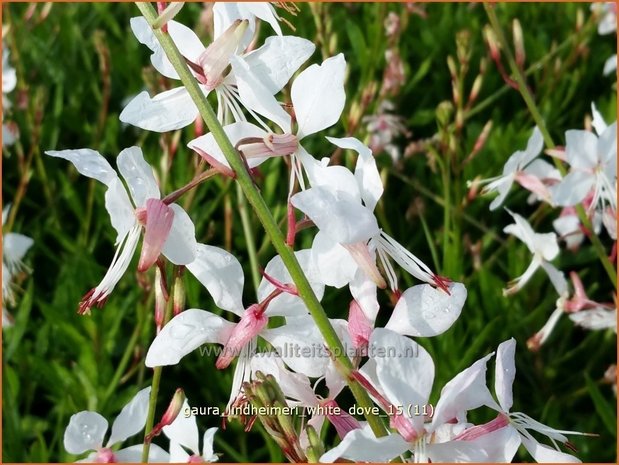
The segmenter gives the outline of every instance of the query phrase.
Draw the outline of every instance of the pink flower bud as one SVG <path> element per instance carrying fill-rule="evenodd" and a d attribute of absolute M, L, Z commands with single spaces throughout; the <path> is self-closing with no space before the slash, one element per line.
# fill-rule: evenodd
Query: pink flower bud
<path fill-rule="evenodd" d="M 321 402 L 321 406 L 325 408 L 327 418 L 335 428 L 341 440 L 346 436 L 346 434 L 355 429 L 360 429 L 361 427 L 360 423 L 353 417 L 345 411 L 340 408 L 335 400 L 329 399 L 328 400 Z"/>
<path fill-rule="evenodd" d="M 348 326 L 348 330 L 355 348 L 362 350 L 362 351 L 367 348 L 372 330 L 373 329 L 372 325 L 362 310 L 359 304 L 354 300 L 352 300 L 349 307 Z"/>
<path fill-rule="evenodd" d="M 217 369 L 223 369 L 229 366 L 232 361 L 240 352 L 244 346 L 261 332 L 268 322 L 268 316 L 264 314 L 263 310 L 259 304 L 254 304 L 247 309 L 232 331 L 231 335 L 226 343 L 222 352 L 217 360 L 216 365 Z"/>
<path fill-rule="evenodd" d="M 155 263 L 168 236 L 171 229 L 174 217 L 174 211 L 167 205 L 159 199 L 148 199 L 146 203 L 146 219 L 145 232 L 142 249 L 138 266 L 138 271 L 143 272 L 151 267 Z"/>
<path fill-rule="evenodd" d="M 271 133 L 261 138 L 247 138 L 240 141 L 237 145 L 237 149 L 244 155 L 246 159 L 255 158 L 286 156 L 295 152 L 298 147 L 298 142 L 297 137 L 293 134 L 277 134 Z"/>

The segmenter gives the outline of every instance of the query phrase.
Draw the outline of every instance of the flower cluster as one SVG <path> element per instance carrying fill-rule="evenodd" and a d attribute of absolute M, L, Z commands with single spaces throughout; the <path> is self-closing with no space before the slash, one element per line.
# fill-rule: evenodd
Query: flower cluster
<path fill-rule="evenodd" d="M 302 224 L 316 227 L 311 247 L 294 251 L 294 266 L 280 254 L 265 264 L 255 303 L 243 303 L 244 274 L 240 263 L 228 250 L 196 241 L 196 230 L 189 214 L 175 202 L 179 194 L 200 184 L 196 180 L 168 195 L 162 195 L 155 175 L 138 146 L 125 149 L 117 157 L 118 174 L 101 154 L 91 149 L 48 151 L 49 156 L 68 160 L 82 174 L 106 185 L 105 202 L 116 237 L 117 250 L 102 281 L 85 295 L 79 306 L 80 314 L 104 305 L 129 267 L 141 238 L 138 272 L 154 269 L 163 301 L 171 292 L 163 278 L 166 261 L 188 270 L 206 289 L 218 309 L 186 309 L 175 301 L 173 319 L 161 326 L 145 357 L 147 367 L 174 365 L 205 343 L 222 346 L 214 367 L 225 371 L 236 360 L 228 410 L 250 402 L 265 402 L 260 393 L 271 391 L 274 404 L 301 407 L 314 412 L 308 422 L 298 425 L 280 418 L 261 419 L 283 449 L 290 459 L 384 461 L 399 457 L 414 461 L 511 461 L 521 443 L 537 461 L 576 461 L 557 445 L 568 442 L 564 432 L 542 425 L 524 414 L 511 412 L 515 340 L 505 341 L 496 351 L 495 400 L 486 387 L 486 365 L 492 353 L 455 376 L 443 389 L 432 416 L 412 412 L 409 407 L 428 405 L 436 366 L 429 353 L 411 338 L 439 336 L 455 324 L 462 312 L 468 295 L 465 285 L 438 274 L 381 228 L 375 210 L 385 191 L 372 150 L 355 137 L 325 137 L 333 146 L 356 154 L 354 170 L 311 155 L 302 143 L 324 137 L 319 134 L 339 121 L 345 104 L 346 59 L 341 53 L 301 69 L 314 53 L 314 44 L 302 38 L 283 35 L 274 7 L 260 3 L 216 3 L 213 8 L 214 40 L 206 47 L 192 30 L 166 16 L 175 13 L 165 9 L 157 24 L 143 17 L 133 18 L 130 26 L 137 39 L 151 51 L 152 66 L 165 77 L 182 81 L 182 85 L 151 97 L 146 90 L 132 99 L 120 114 L 121 121 L 149 131 L 163 132 L 181 129 L 195 122 L 207 94 L 216 93 L 216 114 L 223 131 L 251 174 L 259 164 L 268 169 L 272 158 L 285 157 L 289 165 L 287 246 L 293 247 Z M 488 182 L 487 191 L 498 190 L 501 195 L 492 208 L 501 204 L 514 180 L 532 191 L 535 198 L 570 208 L 588 198 L 588 213 L 610 228 L 604 217 L 616 213 L 613 154 L 616 124 L 608 127 L 596 116 L 596 135 L 581 130 L 569 135 L 564 157 L 571 170 L 563 179 L 549 163 L 536 159 L 542 148 L 541 134 L 536 130 L 526 150 L 512 155 L 501 177 Z M 72 455 L 94 450 L 88 461 L 139 461 L 138 445 L 118 450 L 110 448 L 145 427 L 150 388 L 140 391 L 120 414 L 104 447 L 102 442 L 108 423 L 95 412 L 82 412 L 73 416 L 65 435 L 65 447 Z M 184 418 L 174 409 L 161 428 L 170 439 L 170 455 L 151 444 L 149 460 L 213 461 L 213 429 L 206 430 L 201 454 L 196 420 Z M 531 266 L 507 290 L 518 291 L 540 266 L 560 288 L 561 273 L 549 263 L 558 253 L 556 234 L 535 234 L 525 219 L 513 213 L 516 223 L 505 229 L 525 242 L 534 256 Z M 389 420 L 383 430 L 336 407 L 338 395 L 351 383 L 363 388 Z M 187 142 L 187 146 L 212 167 L 212 174 L 234 178 L 240 174 L 231 167 L 230 154 L 213 131 Z M 349 319 L 328 319 L 319 326 L 307 300 L 320 301 L 329 288 L 347 289 L 350 294 Z M 335 427 L 341 442 L 329 451 L 316 434 L 327 420 Z M 492 421 L 477 426 L 467 420 L 467 412 L 484 406 L 497 412 Z M 198 102 L 179 72 L 179 57 L 200 90 L 202 100 Z M 258 21 L 266 22 L 276 34 L 255 48 Z M 303 272 L 314 296 L 300 292 L 295 265 Z M 403 289 L 396 264 L 418 282 Z M 379 289 L 395 302 L 391 314 L 379 304 Z M 174 58 L 159 36 L 169 36 L 178 51 Z M 586 296 L 579 297 L 580 311 L 593 311 Z M 539 443 L 530 431 L 549 437 L 552 447 Z M 339 348 L 354 356 L 343 369 Z M 277 99 L 288 85 L 290 102 L 284 105 Z M 256 353 L 257 344 L 272 346 L 270 354 Z M 336 335 L 341 348 L 326 339 L 325 333 Z M 563 305 L 575 308 L 575 298 L 568 301 L 565 288 Z M 318 386 L 325 381 L 327 395 L 318 395 Z M 243 419 L 249 428 L 253 419 Z"/>

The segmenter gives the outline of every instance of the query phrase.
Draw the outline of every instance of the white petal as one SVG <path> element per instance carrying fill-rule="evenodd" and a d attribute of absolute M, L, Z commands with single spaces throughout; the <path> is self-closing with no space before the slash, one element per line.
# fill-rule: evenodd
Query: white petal
<path fill-rule="evenodd" d="M 434 365 L 431 357 L 425 349 L 410 339 L 387 329 L 377 328 L 372 333 L 368 349 L 368 354 L 376 363 L 376 374 L 387 399 L 395 405 L 425 405 L 428 401 L 434 378 Z M 422 416 L 413 416 L 411 420 L 416 430 L 419 430 L 424 421 Z"/>
<path fill-rule="evenodd" d="M 483 405 L 487 405 L 497 409 L 498 407 L 494 401 L 486 385 L 487 360 L 494 354 L 488 354 L 458 374 L 445 385 L 441 391 L 440 398 L 434 410 L 434 415 L 432 419 L 432 423 L 431 430 L 435 430 L 440 426 L 455 419 L 461 422 L 466 420 L 466 412 L 477 408 Z"/>
<path fill-rule="evenodd" d="M 350 254 L 345 248 L 335 241 L 325 232 L 319 231 L 314 238 L 312 246 L 312 261 L 319 272 L 320 279 L 326 285 L 340 288 L 346 285 L 353 279 L 359 268 L 356 262 Z M 364 277 L 366 275 L 361 271 Z"/>
<path fill-rule="evenodd" d="M 368 425 L 363 428 L 354 430 L 348 433 L 340 443 L 334 448 L 322 455 L 319 460 L 323 463 L 331 463 L 340 458 L 350 460 L 356 462 L 387 462 L 403 453 L 411 447 L 399 434 L 391 434 L 377 439 Z"/>
<path fill-rule="evenodd" d="M 173 318 L 161 331 L 153 341 L 148 351 L 145 362 L 146 366 L 151 367 L 177 364 L 182 358 L 206 342 L 225 344 L 233 328 L 234 324 L 218 316 L 206 311 L 197 309 L 188 309 Z"/>
<path fill-rule="evenodd" d="M 23 258 L 34 242 L 31 238 L 21 234 L 15 233 L 8 233 L 3 236 L 2 249 L 3 260 L 10 266 L 14 264 L 18 264 Z"/>
<path fill-rule="evenodd" d="M 602 134 L 606 130 L 607 126 L 605 121 L 597 109 L 595 103 L 591 103 L 593 119 L 592 121 L 592 125 L 594 129 L 598 136 Z"/>
<path fill-rule="evenodd" d="M 146 201 L 151 198 L 156 199 L 160 198 L 159 188 L 154 176 L 152 167 L 146 162 L 143 156 L 142 151 L 139 147 L 133 146 L 122 151 L 117 158 L 117 165 L 120 172 L 126 182 L 132 197 L 136 206 L 140 207 L 145 205 Z"/>
<path fill-rule="evenodd" d="M 282 107 L 267 87 L 263 85 L 259 78 L 253 72 L 248 63 L 238 56 L 232 56 L 230 61 L 237 83 L 240 99 L 243 105 L 274 122 L 286 133 L 291 133 L 291 117 Z"/>
<path fill-rule="evenodd" d="M 170 463 L 188 463 L 190 456 L 185 450 L 178 442 L 174 441 L 170 441 L 169 449 L 170 455 Z"/>
<path fill-rule="evenodd" d="M 108 186 L 112 181 L 118 177 L 117 173 L 107 161 L 99 152 L 89 149 L 75 149 L 77 150 L 47 151 L 45 153 L 50 156 L 64 159 L 71 162 L 80 174 L 97 180 Z"/>
<path fill-rule="evenodd" d="M 71 416 L 69 424 L 66 429 L 64 435 L 64 446 L 67 451 L 72 454 L 80 454 L 89 450 L 95 450 L 102 447 L 103 438 L 108 428 L 108 423 L 106 419 L 96 412 L 88 411 L 83 411 Z"/>
<path fill-rule="evenodd" d="M 164 434 L 170 439 L 171 443 L 174 442 L 186 447 L 195 454 L 199 454 L 199 434 L 195 415 L 191 415 L 191 408 L 186 398 L 179 414 L 171 424 L 163 427 Z"/>
<path fill-rule="evenodd" d="M 474 440 L 459 440 L 442 443 L 432 444 L 427 446 L 427 454 L 429 459 L 436 463 L 448 462 L 467 463 L 473 462 L 496 463 L 510 463 L 515 455 L 521 442 L 520 437 L 514 428 L 507 426 L 486 434 Z"/>
<path fill-rule="evenodd" d="M 356 201 L 360 203 L 362 198 L 357 180 L 353 174 L 345 166 L 327 166 L 329 159 L 324 157 L 320 162 L 312 156 L 300 145 L 297 154 L 301 162 L 312 187 L 318 187 L 322 186 L 327 188 L 333 192 L 343 192 L 347 194 Z"/>
<path fill-rule="evenodd" d="M 613 54 L 615 55 L 610 56 L 605 62 L 603 69 L 603 75 L 608 75 L 612 74 L 616 71 L 617 67 L 617 54 Z"/>
<path fill-rule="evenodd" d="M 563 273 L 551 264 L 547 262 L 542 262 L 541 267 L 545 270 L 549 277 L 555 289 L 560 297 L 568 292 L 568 286 L 567 281 Z"/>
<path fill-rule="evenodd" d="M 250 68 L 252 73 L 259 78 L 259 79 L 272 95 L 278 93 L 288 82 L 292 76 L 298 69 L 313 53 L 315 49 L 315 45 L 311 42 L 305 39 L 294 36 L 273 36 L 267 38 L 263 46 L 243 57 Z"/>
<path fill-rule="evenodd" d="M 526 166 L 535 158 L 540 154 L 543 148 L 544 144 L 543 137 L 537 125 L 534 129 L 532 134 L 527 143 L 527 146 L 520 162 L 522 167 Z"/>
<path fill-rule="evenodd" d="M 141 457 L 143 448 L 143 444 L 131 446 L 113 453 L 117 463 L 141 463 Z M 169 454 L 156 444 L 151 444 L 149 450 L 148 463 L 169 463 L 171 458 Z"/>
<path fill-rule="evenodd" d="M 237 144 L 242 138 L 257 137 L 262 138 L 267 134 L 264 130 L 250 123 L 244 122 L 236 122 L 231 124 L 224 126 L 224 131 L 230 140 L 233 146 Z M 222 151 L 210 132 L 193 140 L 187 144 L 190 149 L 197 148 L 205 152 L 219 162 L 229 168 L 230 166 Z M 249 158 L 248 165 L 251 169 L 262 163 L 266 159 L 262 158 Z"/>
<path fill-rule="evenodd" d="M 521 437 L 522 443 L 537 463 L 580 463 L 581 461 L 572 455 L 561 452 L 544 444 L 541 444 L 535 440 L 530 439 L 524 436 Z"/>
<path fill-rule="evenodd" d="M 333 192 L 324 187 L 314 187 L 293 195 L 291 199 L 293 206 L 305 213 L 316 225 L 319 229 L 327 234 L 335 241 L 341 244 L 352 244 L 366 241 L 379 233 L 378 225 L 373 213 L 368 209 L 359 203 L 347 193 L 339 191 Z"/>
<path fill-rule="evenodd" d="M 244 282 L 244 276 L 242 268 L 236 257 L 223 249 L 198 243 L 196 259 L 187 265 L 187 269 L 206 287 L 218 307 L 241 316 L 244 311 L 242 297 Z"/>
<path fill-rule="evenodd" d="M 287 324 L 276 328 L 263 330 L 261 336 L 269 342 L 279 354 L 289 368 L 310 377 L 319 377 L 324 375 L 329 358 L 321 335 L 311 317 L 300 317 L 288 318 Z"/>
<path fill-rule="evenodd" d="M 508 209 L 505 210 L 515 219 L 515 223 L 507 226 L 503 229 L 504 232 L 515 236 L 527 245 L 527 248 L 533 253 L 535 253 L 535 233 L 526 219 L 520 215 L 512 212 Z"/>
<path fill-rule="evenodd" d="M 565 145 L 566 158 L 570 165 L 574 168 L 589 170 L 594 169 L 598 160 L 597 153 L 597 145 L 598 139 L 596 135 L 588 131 L 580 130 L 568 130 L 565 135 L 566 139 L 566 147 Z"/>
<path fill-rule="evenodd" d="M 121 411 L 113 423 L 111 435 L 107 443 L 107 448 L 115 444 L 123 441 L 141 431 L 145 425 L 148 413 L 149 399 L 151 388 L 150 386 L 138 392 L 134 397 Z"/>
<path fill-rule="evenodd" d="M 452 283 L 449 287 L 450 295 L 441 289 L 437 289 L 427 284 L 417 285 L 406 290 L 399 299 L 394 309 L 391 317 L 385 328 L 390 329 L 400 334 L 418 337 L 429 337 L 438 335 L 450 328 L 459 317 L 467 296 L 467 291 L 464 285 L 460 283 Z"/>
<path fill-rule="evenodd" d="M 196 119 L 199 113 L 197 109 L 185 87 L 178 87 L 158 94 L 151 98 L 148 92 L 144 91 L 134 97 L 124 109 L 119 116 L 120 121 L 147 130 L 158 132 L 166 132 L 186 127 Z"/>
<path fill-rule="evenodd" d="M 595 178 L 592 174 L 581 171 L 570 171 L 562 181 L 551 189 L 554 203 L 560 206 L 574 206 L 583 201 L 593 186 Z"/>
<path fill-rule="evenodd" d="M 301 316 L 307 314 L 308 310 L 300 297 L 285 293 L 273 299 L 266 310 L 266 314 L 270 316 Z M 308 248 L 294 253 L 309 282 L 318 300 L 322 299 L 324 292 L 324 284 L 320 281 L 319 273 L 314 267 L 311 261 L 311 252 Z M 281 257 L 278 255 L 269 261 L 264 271 L 264 273 L 282 283 L 295 285 L 287 269 L 283 263 Z M 264 300 L 275 290 L 275 286 L 263 278 L 257 291 L 258 301 Z"/>
<path fill-rule="evenodd" d="M 367 276 L 365 272 L 362 269 L 358 268 L 352 281 L 350 281 L 349 286 L 351 294 L 360 306 L 365 316 L 372 323 L 374 323 L 380 307 L 377 298 L 377 287 L 373 280 Z"/>
<path fill-rule="evenodd" d="M 105 202 L 106 208 L 109 214 L 112 225 L 117 232 L 116 244 L 117 246 L 120 242 L 137 223 L 137 219 L 135 213 L 135 209 L 131 202 L 127 191 L 120 178 L 117 177 L 109 183 L 108 188 L 105 194 Z"/>
<path fill-rule="evenodd" d="M 203 437 L 203 448 L 202 457 L 204 461 L 209 462 L 214 462 L 218 461 L 218 456 L 214 454 L 213 441 L 214 443 L 214 436 L 218 429 L 217 427 L 211 427 L 206 430 Z"/>
<path fill-rule="evenodd" d="M 577 325 L 590 330 L 599 330 L 611 328 L 617 333 L 617 310 L 609 310 L 601 307 L 597 307 L 589 310 L 584 310 L 574 313 L 569 314 L 570 319 Z"/>
<path fill-rule="evenodd" d="M 195 238 L 195 227 L 191 219 L 182 207 L 176 204 L 171 204 L 170 207 L 174 212 L 174 217 L 172 226 L 167 239 L 162 248 L 162 253 L 173 263 L 177 265 L 189 265 L 195 260 L 198 250 L 198 244 Z"/>
<path fill-rule="evenodd" d="M 513 398 L 512 389 L 516 371 L 515 362 L 515 357 L 516 341 L 512 338 L 501 343 L 498 347 L 496 357 L 495 388 L 495 392 L 500 405 L 504 412 L 509 412 L 513 404 Z"/>
<path fill-rule="evenodd" d="M 318 132 L 335 124 L 339 119 L 345 104 L 344 77 L 346 68 L 346 63 L 343 54 L 339 54 L 334 57 L 329 58 L 320 65 L 314 64 L 302 72 L 293 82 L 291 90 L 291 98 L 293 103 L 298 124 L 298 130 L 297 134 L 300 140 L 305 136 Z"/>
<path fill-rule="evenodd" d="M 248 2 L 241 4 L 242 8 L 259 18 L 270 25 L 277 34 L 281 36 L 282 32 L 281 28 L 278 22 L 278 17 L 275 11 L 274 7 L 267 2 Z"/>

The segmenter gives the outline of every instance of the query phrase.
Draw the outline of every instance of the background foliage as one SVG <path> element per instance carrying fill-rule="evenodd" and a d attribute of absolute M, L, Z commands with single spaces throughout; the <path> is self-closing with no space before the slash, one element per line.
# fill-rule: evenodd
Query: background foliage
<path fill-rule="evenodd" d="M 20 302 L 13 310 L 16 326 L 3 332 L 3 462 L 41 462 L 74 460 L 63 450 L 62 437 L 70 415 L 84 409 L 97 410 L 111 421 L 127 401 L 150 381 L 151 374 L 141 361 L 153 337 L 151 277 L 127 273 L 103 309 L 83 318 L 75 314 L 80 297 L 100 280 L 112 257 L 114 236 L 103 202 L 103 186 L 79 175 L 66 162 L 42 156 L 43 150 L 90 147 L 113 159 L 125 146 L 142 145 L 147 160 L 157 167 L 163 191 L 171 192 L 191 179 L 198 158 L 183 145 L 194 136 L 194 126 L 166 137 L 122 125 L 117 118 L 128 98 L 146 87 L 153 90 L 171 86 L 150 68 L 148 50 L 139 44 L 130 31 L 129 18 L 139 13 L 133 4 L 94 3 L 41 5 L 3 4 L 3 24 L 11 27 L 4 38 L 19 80 L 10 117 L 20 127 L 20 143 L 3 151 L 2 201 L 17 204 L 12 230 L 34 237 L 35 244 L 25 260 L 33 272 L 21 281 Z M 534 124 L 517 92 L 507 87 L 488 56 L 481 30 L 487 21 L 482 5 L 454 4 L 361 4 L 300 4 L 297 17 L 281 10 L 301 37 L 314 38 L 318 47 L 311 61 L 320 62 L 322 53 L 344 52 L 348 63 L 347 108 L 340 123 L 326 132 L 341 137 L 361 116 L 377 112 L 376 98 L 360 113 L 364 91 L 374 84 L 379 89 L 385 67 L 384 18 L 392 11 L 404 18 L 397 46 L 404 63 L 406 80 L 393 101 L 409 132 L 395 142 L 410 153 L 395 163 L 386 153 L 376 153 L 387 188 L 378 211 L 383 228 L 435 269 L 466 284 L 470 293 L 461 318 L 445 335 L 419 342 L 431 352 L 437 366 L 434 396 L 451 377 L 511 336 L 518 341 L 515 409 L 556 428 L 597 433 L 597 438 L 573 437 L 582 461 L 615 462 L 616 396 L 602 378 L 607 367 L 616 362 L 616 335 L 610 332 L 584 332 L 564 317 L 547 343 L 538 353 L 526 349 L 526 340 L 543 325 L 553 309 L 556 296 L 549 281 L 539 272 L 520 294 L 505 299 L 500 293 L 506 282 L 522 272 L 531 258 L 525 246 L 501 233 L 510 220 L 505 211 L 489 212 L 487 198 L 468 199 L 465 180 L 498 175 L 509 154 L 524 146 Z M 555 140 L 562 141 L 565 129 L 582 128 L 593 101 L 608 121 L 616 120 L 616 88 L 613 77 L 602 77 L 603 61 L 616 51 L 615 36 L 598 36 L 587 4 L 498 4 L 497 15 L 508 31 L 514 17 L 523 25 L 530 85 Z M 237 255 L 246 270 L 245 304 L 255 301 L 236 188 L 227 181 L 215 179 L 182 200 L 194 220 L 199 241 L 227 248 Z M 232 371 L 216 372 L 213 361 L 194 352 L 178 366 L 165 368 L 158 412 L 162 412 L 176 387 L 184 387 L 192 406 L 226 406 Z M 283 457 L 258 425 L 250 434 L 234 423 L 216 435 L 215 446 L 224 461 L 281 461 Z M 471 54 L 463 88 L 470 89 L 482 58 L 487 61 L 482 90 L 460 132 L 453 131 L 452 92 L 447 55 L 457 56 L 457 38 Z M 613 298 L 593 251 L 586 245 L 578 254 L 564 252 L 557 263 L 561 270 L 577 270 L 585 283 L 596 283 L 589 296 L 606 302 Z M 285 218 L 286 175 L 283 160 L 265 163 L 258 179 L 264 196 L 282 223 Z M 524 215 L 533 214 L 536 231 L 550 231 L 555 212 L 526 205 L 524 192 L 512 192 L 506 205 Z M 201 3 L 187 4 L 178 17 L 209 42 L 209 25 Z M 208 295 L 190 275 L 185 277 L 188 307 L 213 308 Z M 329 290 L 323 302 L 331 317 L 346 317 L 349 294 Z M 255 218 L 249 214 L 262 267 L 274 254 Z M 469 162 L 463 163 L 488 119 L 494 124 L 484 148 Z M 333 148 L 323 138 L 313 138 L 306 147 L 312 153 L 326 157 Z M 455 139 L 453 150 L 444 150 L 439 142 L 446 133 Z M 200 417 L 201 426 L 220 426 L 219 418 Z M 298 246 L 310 246 L 312 233 L 299 235 Z M 365 124 L 360 124 L 355 136 L 365 138 Z M 445 224 L 444 205 L 449 206 L 449 224 Z M 339 162 L 353 165 L 347 154 Z M 440 172 L 442 163 L 450 166 L 449 172 Z M 178 148 L 173 155 L 168 148 L 177 142 Z M 585 20 L 577 31 L 578 15 Z"/>

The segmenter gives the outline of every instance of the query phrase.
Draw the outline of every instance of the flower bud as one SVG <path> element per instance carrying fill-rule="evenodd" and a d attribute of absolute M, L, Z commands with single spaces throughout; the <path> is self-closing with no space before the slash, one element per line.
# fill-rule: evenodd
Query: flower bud
<path fill-rule="evenodd" d="M 240 352 L 247 343 L 259 334 L 268 322 L 268 318 L 261 309 L 259 305 L 254 304 L 247 309 L 239 321 L 235 326 L 219 357 L 216 362 L 217 369 L 223 369 L 229 366 L 232 361 Z"/>
<path fill-rule="evenodd" d="M 186 297 L 182 275 L 179 273 L 175 278 L 174 284 L 173 305 L 173 313 L 175 317 L 185 309 L 185 295 Z"/>
<path fill-rule="evenodd" d="M 515 18 L 512 25 L 513 35 L 515 54 L 515 59 L 518 67 L 522 69 L 526 59 L 526 56 L 522 28 L 520 22 Z"/>
<path fill-rule="evenodd" d="M 159 423 L 155 425 L 145 438 L 145 442 L 150 443 L 154 437 L 159 435 L 165 426 L 171 425 L 177 418 L 185 402 L 186 398 L 183 389 L 177 388 L 169 405 L 162 417 Z"/>
<path fill-rule="evenodd" d="M 359 305 L 356 300 L 352 300 L 349 307 L 348 326 L 348 331 L 355 348 L 365 352 L 367 348 L 372 330 L 373 328 L 371 323 L 366 316 Z"/>

